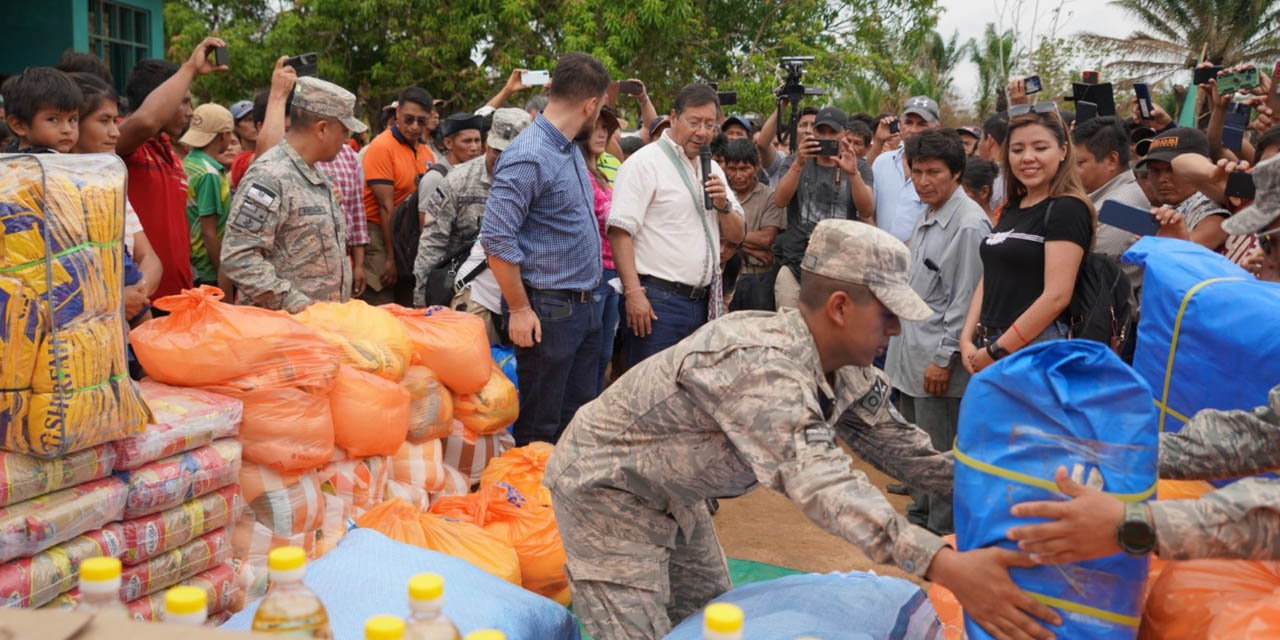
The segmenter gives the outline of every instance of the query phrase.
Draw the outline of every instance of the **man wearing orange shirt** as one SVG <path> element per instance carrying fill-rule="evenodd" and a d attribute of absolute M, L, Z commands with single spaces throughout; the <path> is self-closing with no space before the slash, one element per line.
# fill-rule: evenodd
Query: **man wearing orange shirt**
<path fill-rule="evenodd" d="M 368 222 L 370 240 L 363 263 L 368 285 L 361 298 L 373 305 L 395 302 L 399 296 L 406 306 L 412 304 L 412 275 L 406 273 L 404 292 L 400 296 L 392 242 L 393 214 L 397 205 L 416 191 L 420 178 L 434 161 L 434 154 L 422 138 L 434 108 L 431 95 L 422 87 L 408 87 L 399 96 L 394 121 L 386 130 L 371 141 L 362 159 L 365 177 L 364 204 Z"/>

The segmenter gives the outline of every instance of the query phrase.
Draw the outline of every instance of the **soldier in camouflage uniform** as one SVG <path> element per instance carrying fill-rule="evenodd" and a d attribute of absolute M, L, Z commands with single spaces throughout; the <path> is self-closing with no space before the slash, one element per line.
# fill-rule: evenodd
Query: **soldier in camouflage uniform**
<path fill-rule="evenodd" d="M 1019 591 L 1008 577 L 1007 566 L 1031 563 L 1025 555 L 999 548 L 957 553 L 937 536 L 902 517 L 835 442 L 838 435 L 864 460 L 930 494 L 952 493 L 953 458 L 933 450 L 928 434 L 903 420 L 890 402 L 888 378 L 870 365 L 900 328 L 898 317 L 918 321 L 932 313 L 907 282 L 909 255 L 904 245 L 882 230 L 856 221 L 828 220 L 818 223 L 804 257 L 799 310 L 734 313 L 704 327 L 676 345 L 642 362 L 574 416 L 548 462 L 544 483 L 551 490 L 576 612 L 597 640 L 655 639 L 731 586 L 723 552 L 718 543 L 706 500 L 742 495 L 760 483 L 786 494 L 815 522 L 859 547 L 872 559 L 947 585 L 980 623 L 1025 629 L 1029 637 L 1049 637 L 1027 614 L 1054 621 L 1057 615 Z"/>
<path fill-rule="evenodd" d="M 452 168 L 422 208 L 427 222 L 422 231 L 414 267 L 415 284 L 414 305 L 420 307 L 426 306 L 426 284 L 430 271 L 446 266 L 446 262 L 453 260 L 461 263 L 478 237 L 485 207 L 492 181 L 493 169 L 502 151 L 531 121 L 527 112 L 512 107 L 495 110 L 486 145 L 486 153 Z"/>
<path fill-rule="evenodd" d="M 1133 515 L 1135 525 L 1149 535 L 1148 546 L 1164 560 L 1220 558 L 1280 559 L 1280 480 L 1272 478 L 1246 478 L 1194 500 L 1151 501 Z M 1166 479 L 1199 480 L 1239 477 L 1280 469 L 1280 384 L 1270 391 L 1267 404 L 1250 411 L 1201 410 L 1180 432 L 1160 434 L 1159 476 Z M 1053 518 L 1054 522 L 1013 528 L 1008 535 L 1044 564 L 1076 562 L 1121 552 L 1121 527 L 1129 518 L 1121 501 L 1072 481 L 1062 470 L 1058 474 L 1059 489 L 1072 499 L 1068 502 L 1031 502 L 1013 507 L 1016 516 Z M 1257 193 L 1254 203 L 1223 222 L 1223 230 L 1236 237 L 1256 233 L 1258 238 L 1277 238 L 1260 244 L 1271 261 L 1280 255 L 1280 158 L 1260 163 L 1253 172 Z"/>
<path fill-rule="evenodd" d="M 222 248 L 222 270 L 238 289 L 240 303 L 297 313 L 315 301 L 346 301 L 352 294 L 352 268 L 346 254 L 346 223 L 332 182 L 313 165 L 318 161 L 332 161 L 352 131 L 363 132 L 368 128 L 353 117 L 354 95 L 331 83 L 311 77 L 298 78 L 292 103 L 291 126 L 284 139 L 253 163 L 243 177 L 232 204 Z"/>

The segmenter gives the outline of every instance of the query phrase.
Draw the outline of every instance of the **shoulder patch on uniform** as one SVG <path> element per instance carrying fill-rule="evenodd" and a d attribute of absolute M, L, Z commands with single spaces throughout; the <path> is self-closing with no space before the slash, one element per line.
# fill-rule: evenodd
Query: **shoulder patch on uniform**
<path fill-rule="evenodd" d="M 442 188 L 437 187 L 433 192 L 427 203 L 427 208 L 434 210 L 439 209 L 443 204 L 446 196 Z"/>
<path fill-rule="evenodd" d="M 236 209 L 234 217 L 230 220 L 229 225 L 253 233 L 259 232 L 264 228 L 268 213 L 252 201 L 245 201 Z"/>
<path fill-rule="evenodd" d="M 836 443 L 834 430 L 826 426 L 812 426 L 804 428 L 804 436 L 806 444 L 825 444 L 834 447 Z"/>
<path fill-rule="evenodd" d="M 873 414 L 879 411 L 888 401 L 889 391 L 889 387 L 882 377 L 877 375 L 870 389 L 855 403 L 861 408 L 868 413 Z"/>
<path fill-rule="evenodd" d="M 246 198 L 251 201 L 264 208 L 268 208 L 272 207 L 279 195 L 270 189 L 255 183 L 247 186 L 246 194 Z"/>

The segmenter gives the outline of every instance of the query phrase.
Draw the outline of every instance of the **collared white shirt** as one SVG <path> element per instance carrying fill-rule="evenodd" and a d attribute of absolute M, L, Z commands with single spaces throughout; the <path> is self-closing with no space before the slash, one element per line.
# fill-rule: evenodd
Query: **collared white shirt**
<path fill-rule="evenodd" d="M 700 185 L 704 182 L 697 159 L 692 160 L 664 131 L 660 139 L 630 156 L 617 173 L 607 226 L 626 230 L 633 237 L 636 269 L 639 274 L 693 286 L 710 285 L 720 255 L 719 214 L 713 209 L 701 210 L 712 241 L 708 244 L 702 223 L 698 218 L 703 190 Z M 694 185 L 699 201 L 697 207 L 681 174 L 660 145 L 665 145 L 674 151 Z M 711 172 L 725 182 L 730 208 L 741 216 L 743 211 L 721 168 L 713 160 Z"/>

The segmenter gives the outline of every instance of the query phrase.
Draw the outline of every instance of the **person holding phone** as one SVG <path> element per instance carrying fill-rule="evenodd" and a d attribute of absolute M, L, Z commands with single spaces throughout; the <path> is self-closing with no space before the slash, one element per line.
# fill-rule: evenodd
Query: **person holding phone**
<path fill-rule="evenodd" d="M 920 199 L 910 179 L 910 169 L 906 163 L 904 146 L 895 150 L 878 155 L 873 163 L 874 187 L 875 223 L 880 227 L 904 242 L 908 241 L 920 216 L 927 207 Z M 908 99 L 897 122 L 903 141 L 926 130 L 939 128 L 939 106 L 934 100 L 926 96 L 918 96 Z M 879 129 L 887 129 L 889 125 L 882 121 Z M 880 142 L 880 135 L 876 135 L 876 142 Z"/>
<path fill-rule="evenodd" d="M 1152 140 L 1150 150 L 1136 166 L 1136 170 L 1145 170 L 1160 204 L 1173 209 L 1182 216 L 1187 231 L 1186 238 L 1213 251 L 1222 251 L 1229 236 L 1222 228 L 1223 222 L 1230 217 L 1230 212 L 1190 181 L 1179 177 L 1172 163 L 1183 156 L 1197 156 L 1195 164 L 1212 165 L 1209 143 L 1205 134 L 1197 129 L 1178 127 L 1162 133 Z"/>
<path fill-rule="evenodd" d="M 873 220 L 875 201 L 869 183 L 872 179 L 859 170 L 857 157 L 850 142 L 843 135 L 848 122 L 844 112 L 834 107 L 825 107 L 815 117 L 812 137 L 807 138 L 794 156 L 783 160 L 783 172 L 773 195 L 775 204 L 787 210 L 786 228 L 775 239 L 773 251 L 778 270 L 774 285 L 774 297 L 777 308 L 796 307 L 799 292 L 800 264 L 814 228 L 819 221 L 827 219 Z"/>
<path fill-rule="evenodd" d="M 996 360 L 1030 344 L 1068 337 L 1068 325 L 1060 320 L 1073 295 L 1078 271 L 1086 253 L 1093 245 L 1096 213 L 1078 177 L 1075 148 L 1054 102 L 1043 102 L 1033 105 L 1016 105 L 1010 108 L 1010 134 L 1003 162 L 1006 181 L 1006 202 L 997 226 L 980 247 L 984 274 L 970 305 L 960 343 L 964 366 L 971 373 L 978 373 Z"/>

